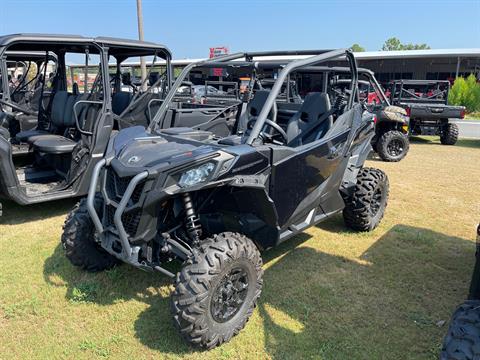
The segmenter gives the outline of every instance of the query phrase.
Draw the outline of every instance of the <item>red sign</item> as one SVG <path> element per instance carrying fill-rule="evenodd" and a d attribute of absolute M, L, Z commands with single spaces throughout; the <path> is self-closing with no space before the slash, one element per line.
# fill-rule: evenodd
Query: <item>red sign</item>
<path fill-rule="evenodd" d="M 210 50 L 209 58 L 212 58 L 224 55 L 229 54 L 229 49 L 226 47 L 211 47 Z"/>
<path fill-rule="evenodd" d="M 209 59 L 229 54 L 229 49 L 226 47 L 211 47 L 210 50 Z M 224 69 L 222 68 L 213 68 L 211 74 L 213 76 L 221 77 L 224 76 Z"/>

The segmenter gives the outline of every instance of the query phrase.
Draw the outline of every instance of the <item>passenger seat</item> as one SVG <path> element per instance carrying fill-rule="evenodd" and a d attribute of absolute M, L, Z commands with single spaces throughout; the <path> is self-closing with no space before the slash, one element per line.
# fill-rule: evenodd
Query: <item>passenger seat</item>
<path fill-rule="evenodd" d="M 33 144 L 35 150 L 43 153 L 60 154 L 72 152 L 77 142 L 61 135 L 49 134 L 41 134 L 39 135 L 33 136 L 28 139 L 29 143 Z M 59 128 L 67 129 L 75 127 L 74 104 L 84 95 L 69 95 L 65 106 L 63 116 L 60 118 L 60 111 L 57 115 L 53 116 L 53 109 L 52 112 L 52 122 Z"/>
<path fill-rule="evenodd" d="M 333 118 L 331 114 L 327 114 L 331 111 L 330 99 L 326 93 L 314 92 L 307 94 L 301 107 L 297 113 L 289 120 L 287 127 L 287 142 L 288 146 L 299 146 L 316 140 L 322 137 L 333 125 Z"/>
<path fill-rule="evenodd" d="M 52 104 L 52 108 L 50 120 L 50 130 L 36 129 L 28 130 L 24 131 L 20 131 L 15 137 L 17 141 L 25 143 L 25 142 L 32 143 L 35 139 L 36 136 L 43 135 L 48 135 L 56 132 L 60 130 L 63 125 L 64 121 L 65 110 L 67 103 L 71 96 L 67 91 L 57 91 L 53 98 Z"/>

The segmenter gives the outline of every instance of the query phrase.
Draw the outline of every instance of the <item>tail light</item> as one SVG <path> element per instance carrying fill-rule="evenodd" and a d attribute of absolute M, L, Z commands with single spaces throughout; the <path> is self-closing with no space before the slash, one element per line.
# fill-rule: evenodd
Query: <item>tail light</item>
<path fill-rule="evenodd" d="M 465 115 L 465 108 L 463 109 L 462 110 L 460 114 L 460 118 L 463 119 L 464 119 Z"/>
<path fill-rule="evenodd" d="M 406 107 L 405 109 L 408 117 L 410 117 L 411 113 L 411 108 L 410 107 Z"/>
<path fill-rule="evenodd" d="M 376 115 L 373 115 L 373 123 L 376 124 L 378 119 Z"/>

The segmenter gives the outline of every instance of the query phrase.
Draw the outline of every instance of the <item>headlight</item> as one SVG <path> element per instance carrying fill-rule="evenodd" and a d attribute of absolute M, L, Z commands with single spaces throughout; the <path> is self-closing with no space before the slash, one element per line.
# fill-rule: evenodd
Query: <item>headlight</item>
<path fill-rule="evenodd" d="M 183 173 L 179 181 L 179 186 L 183 187 L 187 187 L 195 185 L 202 182 L 205 182 L 214 169 L 215 167 L 214 163 L 210 162 L 201 165 L 195 168 L 190 169 Z"/>

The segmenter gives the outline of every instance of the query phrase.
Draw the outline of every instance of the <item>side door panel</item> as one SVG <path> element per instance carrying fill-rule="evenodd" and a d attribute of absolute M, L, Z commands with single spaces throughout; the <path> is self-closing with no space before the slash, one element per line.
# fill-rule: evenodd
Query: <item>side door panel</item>
<path fill-rule="evenodd" d="M 272 170 L 272 179 L 270 187 L 270 196 L 274 201 L 278 215 L 278 221 L 281 228 L 288 227 L 292 219 L 300 212 L 307 211 L 318 205 L 320 193 L 316 196 L 315 191 L 334 173 L 342 159 L 342 153 L 350 132 L 346 130 L 327 139 L 321 139 L 307 145 L 300 147 L 294 155 L 281 160 L 273 165 Z M 310 199 L 305 203 L 304 199 L 308 198 L 310 194 Z"/>

